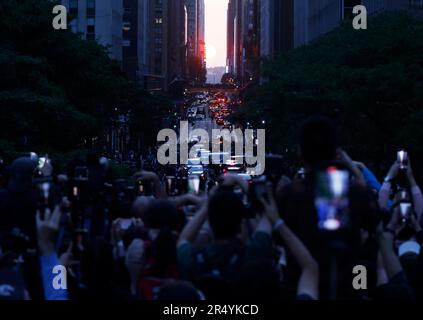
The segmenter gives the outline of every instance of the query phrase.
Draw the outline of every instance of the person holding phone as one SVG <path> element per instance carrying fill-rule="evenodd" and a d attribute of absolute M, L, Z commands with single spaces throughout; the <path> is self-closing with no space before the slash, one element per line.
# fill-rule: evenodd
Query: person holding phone
<path fill-rule="evenodd" d="M 411 201 L 413 205 L 414 210 L 417 216 L 417 220 L 420 221 L 422 217 L 423 211 L 423 194 L 414 177 L 411 162 L 407 157 L 407 164 L 408 165 L 404 166 L 404 162 L 401 164 L 398 159 L 391 167 L 388 173 L 385 178 L 381 188 L 378 195 L 378 201 L 381 208 L 385 210 L 389 210 L 389 198 L 393 190 L 395 180 L 401 170 L 405 171 L 405 175 L 408 183 L 408 187 L 406 190 L 400 189 L 394 196 L 394 202 L 401 200 L 401 192 L 407 192 L 411 197 Z"/>
<path fill-rule="evenodd" d="M 301 274 L 297 286 L 297 300 L 317 300 L 319 297 L 319 267 L 317 262 L 306 247 L 298 237 L 297 237 L 280 217 L 271 185 L 267 185 L 267 198 L 261 197 L 260 200 L 264 208 L 265 215 L 271 223 L 273 228 L 282 238 L 287 248 L 292 254 L 295 260 L 298 264 L 301 270 Z"/>
<path fill-rule="evenodd" d="M 207 299 L 226 297 L 230 298 L 236 289 L 242 267 L 250 262 L 259 261 L 273 261 L 273 251 L 271 235 L 271 227 L 263 221 L 259 222 L 252 237 L 247 240 L 242 236 L 242 225 L 247 209 L 239 197 L 229 186 L 238 183 L 248 191 L 248 185 L 234 177 L 229 176 L 221 182 L 221 187 L 214 187 L 211 191 L 208 199 L 180 233 L 177 243 L 177 252 L 180 269 L 183 277 L 199 285 L 199 289 L 204 291 Z M 207 222 L 210 226 L 214 241 L 198 249 L 197 235 Z"/>

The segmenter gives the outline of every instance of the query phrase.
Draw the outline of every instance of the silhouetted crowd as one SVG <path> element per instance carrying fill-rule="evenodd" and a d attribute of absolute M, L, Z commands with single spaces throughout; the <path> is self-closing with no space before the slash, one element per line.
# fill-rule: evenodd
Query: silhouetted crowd
<path fill-rule="evenodd" d="M 421 247 L 423 239 L 422 227 L 423 195 L 413 175 L 412 162 L 406 150 L 399 150 L 387 175 L 377 178 L 365 164 L 352 160 L 346 152 L 339 148 L 336 127 L 325 117 L 313 116 L 300 125 L 298 140 L 298 153 L 301 166 L 293 176 L 277 170 L 260 177 L 232 174 L 225 171 L 204 172 L 198 179 L 198 191 L 186 186 L 190 181 L 189 170 L 179 168 L 170 176 L 167 168 L 153 170 L 144 166 L 138 167 L 128 179 L 112 179 L 110 173 L 111 160 L 93 153 L 82 160 L 72 160 L 62 172 L 57 172 L 54 160 L 31 153 L 15 159 L 10 165 L 3 165 L 0 180 L 0 299 L 67 300 L 103 299 L 126 300 L 186 300 L 253 301 L 350 299 L 356 300 L 418 299 L 422 297 L 423 269 Z"/>

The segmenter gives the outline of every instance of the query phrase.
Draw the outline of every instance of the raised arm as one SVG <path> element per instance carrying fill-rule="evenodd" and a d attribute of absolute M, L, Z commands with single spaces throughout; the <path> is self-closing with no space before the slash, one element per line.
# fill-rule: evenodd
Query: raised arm
<path fill-rule="evenodd" d="M 177 246 L 181 246 L 187 242 L 193 242 L 204 224 L 207 220 L 208 214 L 207 205 L 203 205 L 193 218 L 191 219 L 182 231 L 178 239 Z"/>
<path fill-rule="evenodd" d="M 408 166 L 407 173 L 407 177 L 409 182 L 414 208 L 414 209 L 417 215 L 417 220 L 419 221 L 422 216 L 423 210 L 423 194 L 414 177 L 413 172 L 410 161 Z"/>
<path fill-rule="evenodd" d="M 382 226 L 378 226 L 378 240 L 380 248 L 380 252 L 382 257 L 384 267 L 386 271 L 388 278 L 391 279 L 399 273 L 403 271 L 400 261 L 395 252 L 393 244 L 396 233 L 402 228 L 399 224 L 400 219 L 397 210 L 394 210 L 390 221 L 384 230 Z"/>
<path fill-rule="evenodd" d="M 45 298 L 47 300 L 68 300 L 68 292 L 66 288 L 55 288 L 55 278 L 58 271 L 57 268 L 62 267 L 55 249 L 55 240 L 57 236 L 61 214 L 59 207 L 57 205 L 52 213 L 49 208 L 45 210 L 43 217 L 42 217 L 40 212 L 37 212 L 36 217 L 37 238 L 40 255 L 41 271 L 43 285 Z M 64 276 L 66 282 L 66 273 Z"/>
<path fill-rule="evenodd" d="M 141 180 L 150 181 L 152 184 L 155 197 L 159 199 L 163 199 L 167 198 L 167 194 L 165 186 L 161 182 L 157 174 L 153 172 L 144 170 L 140 172 L 139 172 L 134 175 L 136 179 Z"/>
<path fill-rule="evenodd" d="M 396 161 L 391 167 L 388 173 L 385 178 L 381 188 L 378 195 L 378 202 L 381 209 L 388 210 L 389 208 L 389 195 L 391 191 L 392 185 L 392 180 L 397 176 L 398 172 L 398 164 Z"/>
<path fill-rule="evenodd" d="M 270 186 L 268 186 L 268 199 L 266 200 L 262 198 L 261 201 L 265 209 L 265 213 L 269 220 L 280 235 L 296 261 L 299 265 L 302 271 L 297 288 L 297 295 L 307 295 L 314 299 L 319 299 L 319 268 L 316 261 L 303 243 L 290 229 L 279 216 L 277 206 Z"/>

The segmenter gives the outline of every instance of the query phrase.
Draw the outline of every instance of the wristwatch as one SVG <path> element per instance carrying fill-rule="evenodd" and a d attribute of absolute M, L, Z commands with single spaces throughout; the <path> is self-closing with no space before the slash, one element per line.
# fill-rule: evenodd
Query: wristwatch
<path fill-rule="evenodd" d="M 280 219 L 277 220 L 274 226 L 274 230 L 278 230 L 280 226 L 284 225 L 285 223 L 285 221 L 284 220 L 280 218 Z"/>

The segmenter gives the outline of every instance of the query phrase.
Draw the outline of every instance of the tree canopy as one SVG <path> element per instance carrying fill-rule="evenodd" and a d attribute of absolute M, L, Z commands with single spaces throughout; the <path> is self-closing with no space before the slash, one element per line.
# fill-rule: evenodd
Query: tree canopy
<path fill-rule="evenodd" d="M 267 146 L 276 151 L 283 152 L 295 150 L 297 132 L 301 121 L 313 114 L 324 114 L 332 118 L 339 126 L 341 144 L 357 158 L 379 165 L 394 161 L 395 149 L 402 147 L 408 148 L 416 161 L 423 160 L 423 153 L 421 149 L 423 142 L 423 22 L 401 13 L 389 12 L 370 17 L 368 30 L 354 30 L 349 20 L 340 27 L 312 44 L 286 52 L 273 61 L 264 62 L 263 78 L 267 83 L 247 93 L 243 109 L 234 117 L 257 124 L 266 119 L 267 139 Z"/>
<path fill-rule="evenodd" d="M 159 115 L 169 107 L 167 101 L 154 98 L 129 81 L 122 72 L 117 62 L 110 59 L 106 48 L 93 41 L 84 41 L 79 34 L 75 34 L 68 30 L 54 30 L 52 26 L 53 15 L 52 10 L 55 3 L 47 0 L 1 0 L 0 5 L 0 143 L 3 154 L 24 150 L 28 152 L 28 147 L 41 149 L 45 148 L 60 151 L 71 150 L 80 147 L 83 142 L 93 137 L 100 137 L 116 106 L 121 110 L 131 110 L 138 127 L 150 130 L 152 117 Z"/>

